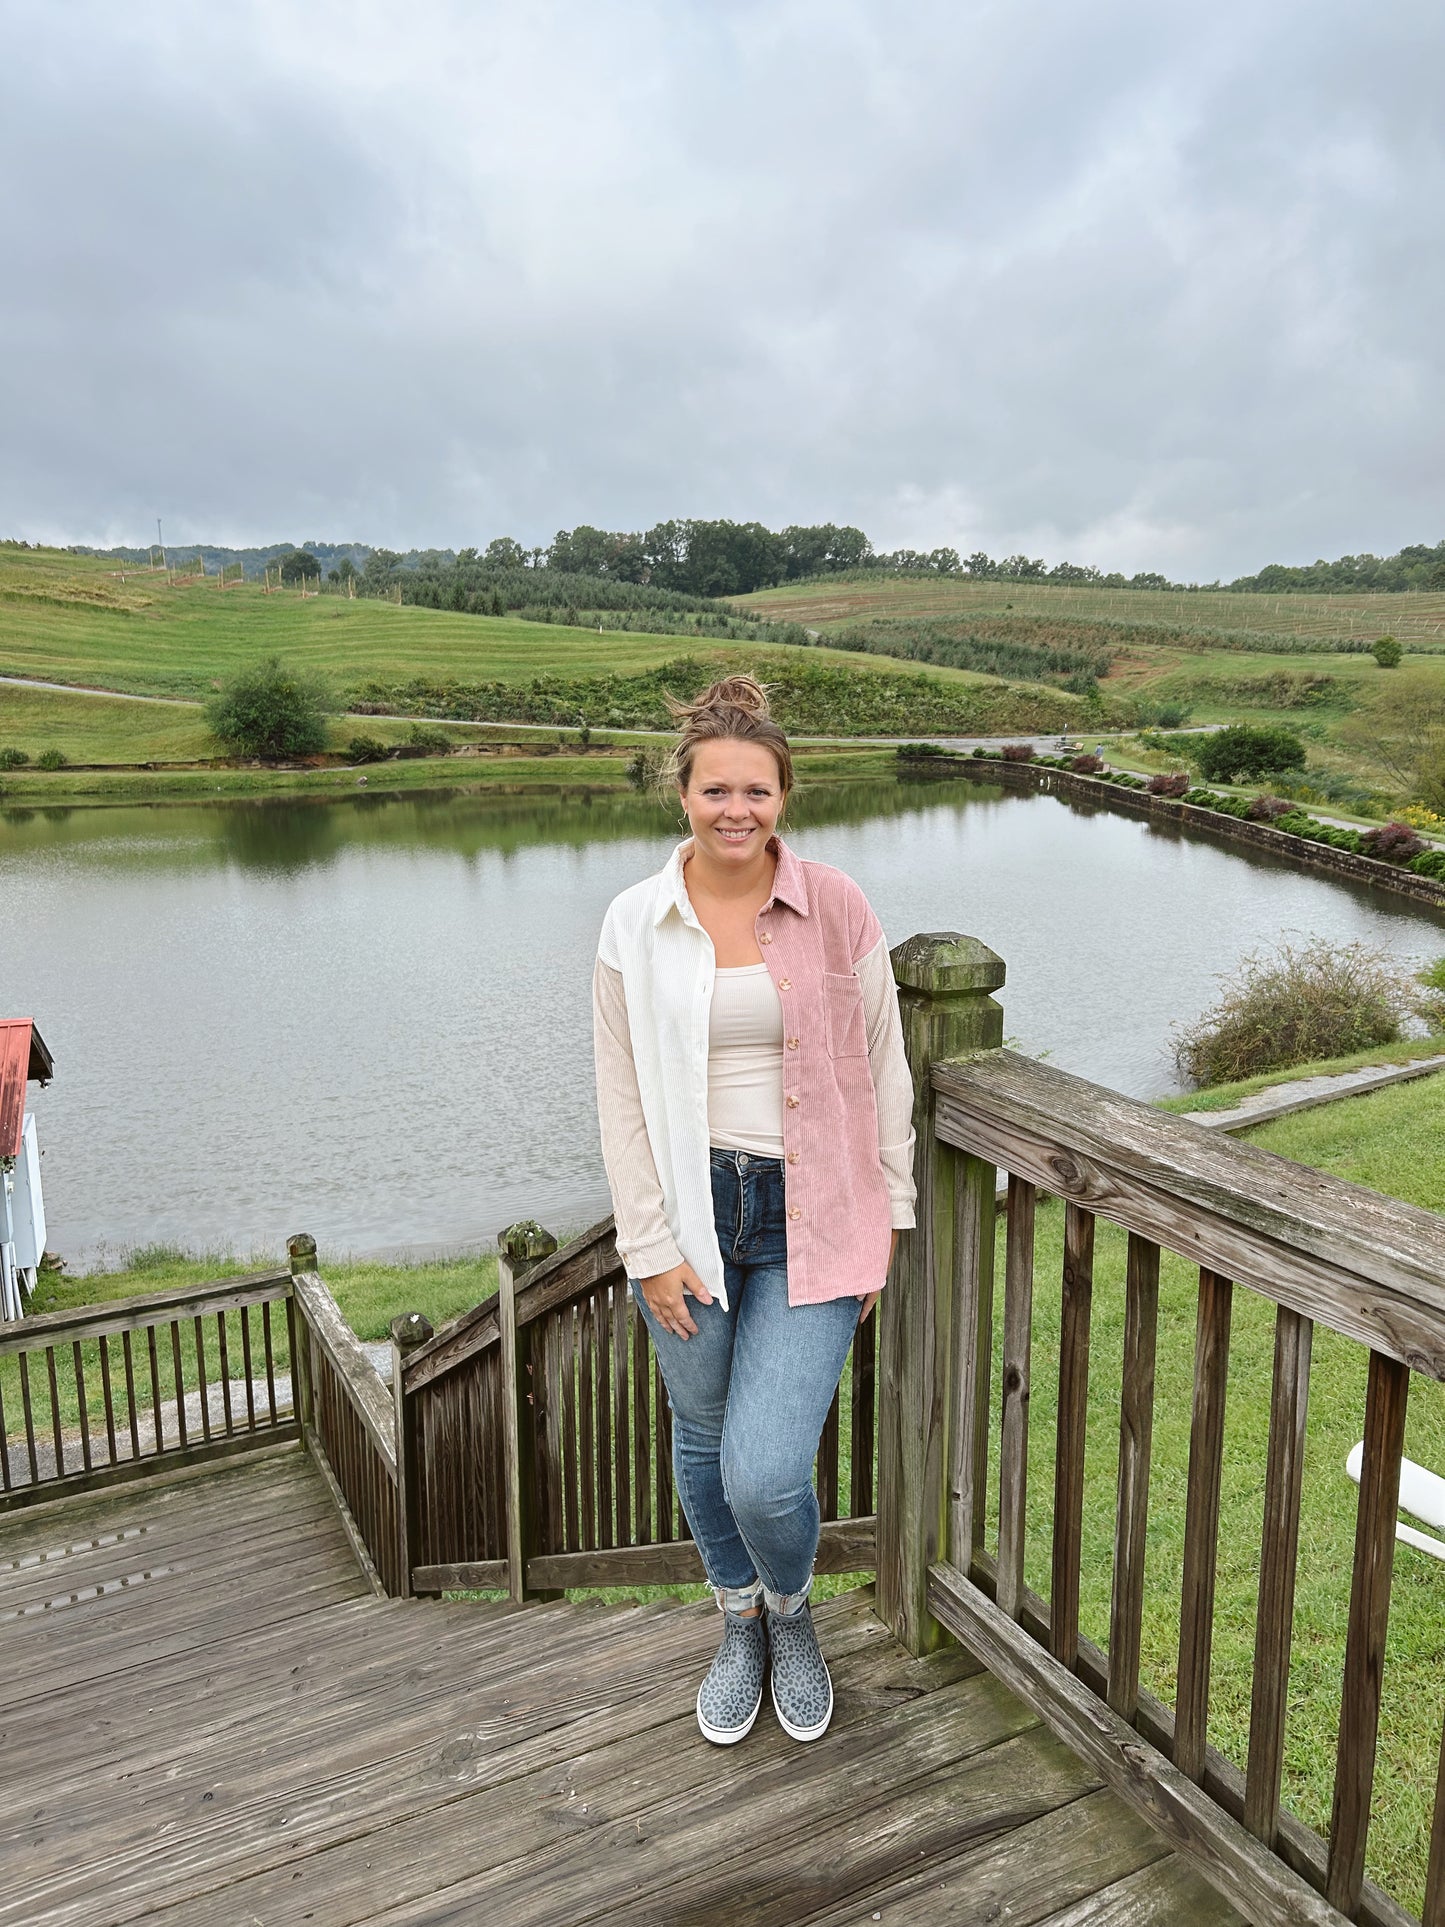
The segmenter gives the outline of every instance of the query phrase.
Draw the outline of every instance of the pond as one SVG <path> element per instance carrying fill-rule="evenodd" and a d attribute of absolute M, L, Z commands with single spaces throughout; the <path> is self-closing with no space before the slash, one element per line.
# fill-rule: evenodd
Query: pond
<path fill-rule="evenodd" d="M 55 1084 L 36 1096 L 52 1247 L 76 1270 L 154 1241 L 279 1256 L 286 1234 L 306 1228 L 327 1251 L 386 1252 L 477 1245 L 523 1215 L 563 1233 L 610 1208 L 596 1142 L 588 984 L 597 930 L 610 897 L 663 862 L 678 833 L 673 816 L 633 796 L 509 799 L 441 792 L 328 800 L 0 812 L 0 1015 L 34 1015 L 57 1061 Z M 1145 1098 L 1177 1088 L 1169 1031 L 1212 1001 L 1217 974 L 1285 932 L 1365 938 L 1422 961 L 1445 951 L 1445 926 L 1419 907 L 1117 815 L 973 785 L 877 783 L 821 788 L 799 799 L 791 840 L 799 853 L 842 866 L 864 886 L 893 943 L 917 931 L 955 930 L 983 938 L 1008 962 L 1004 1005 L 1010 1041 L 1065 1068 Z"/>

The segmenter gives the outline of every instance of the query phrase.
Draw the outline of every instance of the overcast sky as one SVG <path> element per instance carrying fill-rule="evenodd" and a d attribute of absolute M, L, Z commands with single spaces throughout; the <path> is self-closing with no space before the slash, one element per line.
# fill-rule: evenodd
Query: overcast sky
<path fill-rule="evenodd" d="M 1212 4 L 827 0 L 407 0 L 227 0 L 224 6 L 0 0 L 4 235 L 0 260 L 0 535 L 96 542 L 188 541 L 357 540 L 397 547 L 546 541 L 558 527 L 643 528 L 668 514 L 857 523 L 882 547 L 948 544 L 1199 578 L 1445 536 L 1445 112 L 1445 13 L 1436 0 L 1212 0 Z"/>

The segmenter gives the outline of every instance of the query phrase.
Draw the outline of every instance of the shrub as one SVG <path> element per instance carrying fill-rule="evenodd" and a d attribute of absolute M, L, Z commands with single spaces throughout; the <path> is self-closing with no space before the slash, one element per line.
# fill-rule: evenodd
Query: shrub
<path fill-rule="evenodd" d="M 69 760 L 63 751 L 53 746 L 42 751 L 36 760 L 37 768 L 47 771 L 54 771 L 65 767 Z"/>
<path fill-rule="evenodd" d="M 1372 653 L 1381 668 L 1397 668 L 1400 664 L 1404 653 L 1402 646 L 1395 637 L 1387 635 L 1378 639 L 1373 646 Z"/>
<path fill-rule="evenodd" d="M 1255 822 L 1276 823 L 1282 818 L 1295 812 L 1295 805 L 1281 797 L 1262 793 L 1252 799 L 1247 810 L 1247 819 Z"/>
<path fill-rule="evenodd" d="M 989 759 L 992 753 L 983 746 L 976 746 L 971 753 L 972 759 L 980 760 Z"/>
<path fill-rule="evenodd" d="M 1426 844 L 1409 825 L 1392 821 L 1379 828 L 1366 833 L 1361 840 L 1364 853 L 1381 861 L 1404 865 L 1425 852 Z"/>
<path fill-rule="evenodd" d="M 1417 1016 L 1421 1017 L 1433 1034 L 1445 1031 L 1445 955 L 1418 972 L 1416 980 L 1423 990 L 1415 1006 Z"/>
<path fill-rule="evenodd" d="M 626 766 L 626 776 L 630 786 L 640 792 L 644 792 L 655 785 L 662 766 L 662 754 L 658 751 L 640 747 L 634 751 Z"/>
<path fill-rule="evenodd" d="M 1313 937 L 1297 945 L 1284 941 L 1274 951 L 1247 955 L 1215 1004 L 1175 1035 L 1175 1057 L 1180 1070 L 1198 1086 L 1229 1082 L 1322 1058 L 1336 1057 L 1397 1039 L 1419 996 L 1412 979 L 1387 953 L 1357 941 L 1344 944 Z"/>
<path fill-rule="evenodd" d="M 29 752 L 19 748 L 8 746 L 0 749 L 0 770 L 11 770 L 23 767 L 30 762 Z"/>
<path fill-rule="evenodd" d="M 327 712 L 334 704 L 321 681 L 309 672 L 288 670 L 275 654 L 235 675 L 206 706 L 207 721 L 214 735 L 235 753 L 271 760 L 315 754 L 325 748 Z"/>
<path fill-rule="evenodd" d="M 1398 819 L 1419 831 L 1438 834 L 1445 833 L 1445 817 L 1422 804 L 1410 804 L 1401 809 L 1398 814 Z"/>
<path fill-rule="evenodd" d="M 1199 739 L 1193 758 L 1206 781 L 1223 782 L 1260 777 L 1278 771 L 1302 769 L 1306 761 L 1305 745 L 1294 731 L 1278 726 L 1259 727 L 1237 723 Z"/>
<path fill-rule="evenodd" d="M 1191 786 L 1187 774 L 1180 773 L 1154 775 L 1148 780 L 1147 789 L 1150 794 L 1173 798 L 1182 798 Z"/>
<path fill-rule="evenodd" d="M 1083 754 L 1070 759 L 1068 768 L 1075 773 L 1090 775 L 1100 774 L 1104 768 L 1103 760 L 1097 754 Z"/>
<path fill-rule="evenodd" d="M 353 763 L 370 763 L 384 759 L 387 754 L 387 745 L 379 739 L 365 734 L 359 734 L 350 739 L 347 746 L 348 759 Z"/>
<path fill-rule="evenodd" d="M 1413 873 L 1431 878 L 1445 883 L 1445 851 L 1431 850 L 1413 859 L 1407 866 Z"/>
<path fill-rule="evenodd" d="M 908 760 L 927 757 L 941 757 L 947 754 L 943 745 L 933 742 L 900 743 L 896 749 L 896 758 Z"/>
<path fill-rule="evenodd" d="M 1005 743 L 1002 748 L 1001 755 L 1003 761 L 1019 763 L 1028 763 L 1033 761 L 1035 756 L 1035 748 L 1033 744 L 1017 743 Z"/>
<path fill-rule="evenodd" d="M 449 750 L 453 745 L 446 731 L 432 724 L 420 723 L 412 723 L 408 733 L 408 742 L 411 747 L 429 751 L 438 751 Z"/>

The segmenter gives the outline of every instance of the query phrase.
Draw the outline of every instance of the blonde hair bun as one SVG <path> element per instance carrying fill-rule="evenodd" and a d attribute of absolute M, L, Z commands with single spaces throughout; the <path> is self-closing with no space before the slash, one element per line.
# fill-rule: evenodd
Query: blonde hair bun
<path fill-rule="evenodd" d="M 792 790 L 794 778 L 792 761 L 785 733 L 771 715 L 766 686 L 753 675 L 741 671 L 721 678 L 689 702 L 666 695 L 667 708 L 678 726 L 679 738 L 660 771 L 660 783 L 666 788 L 687 789 L 693 760 L 699 744 L 708 740 L 731 739 L 756 742 L 768 749 L 777 761 L 780 784 L 785 794 Z"/>

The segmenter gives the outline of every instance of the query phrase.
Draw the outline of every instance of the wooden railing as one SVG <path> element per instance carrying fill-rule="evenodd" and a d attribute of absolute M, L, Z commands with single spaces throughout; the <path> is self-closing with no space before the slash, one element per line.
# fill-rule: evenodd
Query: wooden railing
<path fill-rule="evenodd" d="M 1413 1919 L 1365 1876 L 1407 1397 L 1412 1376 L 1445 1379 L 1445 1224 L 1439 1218 L 1223 1137 L 1005 1050 L 927 1065 L 934 1114 L 920 1148 L 921 1219 L 907 1258 L 930 1284 L 912 1307 L 899 1297 L 885 1327 L 884 1413 L 898 1416 L 885 1438 L 879 1530 L 879 1600 L 899 1635 L 920 1651 L 951 1630 L 1255 1922 Z M 1358 1496 L 1328 1843 L 1280 1807 L 1313 1339 L 1317 1324 L 1368 1352 L 1363 1481 Z M 1273 1305 L 1274 1349 L 1267 1450 L 1252 1477 L 1263 1490 L 1247 1744 L 1238 1760 L 1211 1746 L 1211 1656 L 1222 1529 L 1238 1545 L 1239 1514 L 1221 1526 L 1226 1396 L 1234 1315 L 1246 1295 Z M 1198 1279 L 1182 1553 L 1176 1596 L 1177 1646 L 1155 1659 L 1154 1682 L 1175 1681 L 1172 1707 L 1140 1684 L 1162 1252 L 1183 1259 Z M 1111 1577 L 1098 1645 L 1080 1631 L 1096 1224 L 1121 1228 L 1118 1264 L 1123 1298 L 1122 1350 L 1093 1372 L 1096 1401 L 1119 1415 Z M 1028 1503 L 1034 1377 L 1056 1384 L 1051 1506 Z M 1437 1797 L 1422 1918 L 1445 1923 L 1445 1799 Z M 1062 1227 L 1049 1223 L 1062 1274 L 1042 1284 L 1035 1276 L 1037 1210 L 1045 1197 L 1062 1201 Z M 1057 1355 L 1035 1353 L 1036 1282 L 1058 1327 Z M 1049 1539 L 1047 1571 L 1025 1571 L 1028 1520 L 1035 1540 Z M 1007 1174 L 1007 1205 L 995 1281 L 998 1174 Z M 1342 1464 L 1315 1468 L 1347 1497 Z M 1419 1733 L 1418 1749 L 1434 1760 L 1439 1730 Z"/>
<path fill-rule="evenodd" d="M 278 1270 L 66 1312 L 36 1314 L 0 1330 L 0 1509 L 19 1507 L 66 1492 L 90 1490 L 160 1468 L 196 1463 L 298 1437 L 282 1373 L 289 1368 L 290 1273 Z"/>
<path fill-rule="evenodd" d="M 394 1326 L 411 1582 L 419 1592 L 459 1587 L 504 1587 L 518 1597 L 583 1586 L 694 1582 L 704 1576 L 672 1483 L 670 1414 L 656 1358 L 618 1260 L 610 1217 L 562 1249 L 534 1223 L 515 1226 L 502 1235 L 498 1294 L 435 1335 L 416 1317 Z M 822 1435 L 815 1472 L 823 1523 L 819 1570 L 871 1570 L 874 1563 L 876 1325 L 861 1326 Z"/>

